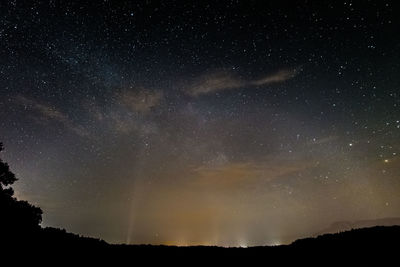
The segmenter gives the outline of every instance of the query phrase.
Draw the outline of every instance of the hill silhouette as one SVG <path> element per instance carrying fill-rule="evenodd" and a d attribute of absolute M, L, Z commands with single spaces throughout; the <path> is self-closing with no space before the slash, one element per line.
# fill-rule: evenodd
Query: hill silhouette
<path fill-rule="evenodd" d="M 285 263 L 302 262 L 316 264 L 323 263 L 319 260 L 324 257 L 324 261 L 341 263 L 346 262 L 387 262 L 396 259 L 398 251 L 398 243 L 400 239 L 400 226 L 379 226 L 368 228 L 356 229 L 334 234 L 327 234 L 312 238 L 299 239 L 288 245 L 272 246 L 260 246 L 244 248 L 237 247 L 199 246 L 191 246 L 185 247 L 158 245 L 138 245 L 110 244 L 102 240 L 76 235 L 57 228 L 40 228 L 26 236 L 23 240 L 19 239 L 17 243 L 10 234 L 5 250 L 3 246 L 6 240 L 2 239 L 2 251 L 8 255 L 39 255 L 44 254 L 53 257 L 61 257 L 66 260 L 83 257 L 95 261 L 100 261 L 114 259 L 118 262 L 124 260 L 145 261 L 153 263 L 177 262 L 182 264 L 194 261 L 199 264 L 220 263 L 239 263 L 246 264 L 250 262 L 255 263 L 262 261 Z"/>
<path fill-rule="evenodd" d="M 15 259 L 21 259 L 26 260 L 22 255 L 33 255 L 36 260 L 38 256 L 46 258 L 57 255 L 62 255 L 63 259 L 77 255 L 91 257 L 95 259 L 110 258 L 120 259 L 134 257 L 135 261 L 139 259 L 154 262 L 173 260 L 183 262 L 200 262 L 209 263 L 208 260 L 212 258 L 214 262 L 248 262 L 252 260 L 278 260 L 282 262 L 301 259 L 314 261 L 321 256 L 329 257 L 330 261 L 344 257 L 367 260 L 371 258 L 387 259 L 396 257 L 400 238 L 400 226 L 380 226 L 358 229 L 332 234 L 324 234 L 316 237 L 297 240 L 291 244 L 278 246 L 263 246 L 244 248 L 228 248 L 213 246 L 198 246 L 184 247 L 156 245 L 136 245 L 110 244 L 102 240 L 69 233 L 63 229 L 48 227 L 44 228 L 40 226 L 42 215 L 41 209 L 32 205 L 25 201 L 18 200 L 13 196 L 14 192 L 10 186 L 17 180 L 7 164 L 0 159 L 0 250 L 3 255 L 16 255 Z M 0 142 L 0 152 L 3 148 Z M 397 220 L 390 220 L 390 222 L 397 222 Z"/>
<path fill-rule="evenodd" d="M 383 218 L 366 220 L 348 221 L 340 221 L 332 223 L 329 227 L 326 228 L 321 231 L 317 232 L 314 236 L 317 236 L 329 233 L 337 233 L 350 230 L 352 229 L 367 228 L 377 226 L 389 226 L 400 225 L 400 218 L 398 217 L 390 217 L 386 218 Z"/>

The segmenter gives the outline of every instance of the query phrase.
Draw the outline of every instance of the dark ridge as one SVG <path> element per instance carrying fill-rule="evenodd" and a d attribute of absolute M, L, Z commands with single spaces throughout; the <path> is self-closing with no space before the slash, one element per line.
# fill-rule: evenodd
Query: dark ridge
<path fill-rule="evenodd" d="M 257 246 L 245 248 L 235 247 L 203 246 L 186 246 L 148 245 L 109 244 L 103 240 L 99 239 L 81 236 L 76 234 L 70 233 L 62 229 L 48 227 L 46 228 L 39 228 L 28 231 L 17 231 L 17 229 L 3 233 L 1 242 L 9 244 L 9 248 L 16 246 L 26 249 L 33 250 L 45 250 L 54 251 L 56 250 L 79 251 L 83 249 L 87 252 L 90 251 L 100 250 L 110 253 L 117 253 L 122 254 L 127 253 L 132 254 L 139 253 L 151 253 L 155 252 L 164 254 L 173 252 L 186 253 L 198 253 L 202 252 L 211 253 L 215 252 L 225 254 L 225 253 L 241 255 L 255 252 L 264 254 L 273 253 L 294 253 L 308 250 L 317 251 L 332 251 L 345 253 L 350 250 L 357 252 L 358 250 L 379 252 L 384 251 L 388 252 L 398 248 L 398 242 L 400 239 L 400 226 L 377 226 L 373 227 L 357 229 L 333 234 L 326 234 L 311 238 L 299 239 L 288 245 L 272 246 Z"/>

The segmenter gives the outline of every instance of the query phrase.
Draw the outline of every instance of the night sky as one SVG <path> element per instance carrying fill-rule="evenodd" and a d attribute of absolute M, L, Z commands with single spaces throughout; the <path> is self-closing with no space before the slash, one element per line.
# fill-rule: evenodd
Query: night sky
<path fill-rule="evenodd" d="M 18 198 L 27 200 L 43 209 L 43 225 L 64 228 L 74 233 L 101 238 L 114 243 L 148 243 L 152 244 L 241 246 L 281 244 L 315 233 L 338 221 L 400 217 L 400 11 L 391 1 L 317 1 L 313 2 L 223 1 L 209 5 L 204 1 L 130 1 L 12 1 L 0 2 L 0 139 L 6 148 L 3 157 L 20 180 L 13 185 Z"/>

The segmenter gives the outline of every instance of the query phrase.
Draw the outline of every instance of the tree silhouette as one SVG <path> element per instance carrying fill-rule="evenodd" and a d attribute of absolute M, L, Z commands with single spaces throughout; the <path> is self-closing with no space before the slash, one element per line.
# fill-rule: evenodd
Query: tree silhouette
<path fill-rule="evenodd" d="M 1 157 L 0 160 L 0 189 L 1 194 L 6 194 L 4 195 L 12 196 L 14 192 L 13 192 L 12 188 L 3 188 L 12 184 L 17 180 L 14 174 L 11 172 L 8 164 L 2 161 Z M 0 152 L 3 151 L 3 145 L 4 144 L 0 143 Z"/>
<path fill-rule="evenodd" d="M 25 237 L 32 234 L 39 229 L 42 218 L 42 210 L 39 208 L 32 205 L 26 201 L 17 200 L 14 196 L 14 191 L 11 186 L 17 179 L 14 174 L 10 170 L 9 165 L 0 158 L 0 231 L 3 237 L 10 236 L 14 238 Z M 3 149 L 3 144 L 0 142 L 0 153 Z"/>

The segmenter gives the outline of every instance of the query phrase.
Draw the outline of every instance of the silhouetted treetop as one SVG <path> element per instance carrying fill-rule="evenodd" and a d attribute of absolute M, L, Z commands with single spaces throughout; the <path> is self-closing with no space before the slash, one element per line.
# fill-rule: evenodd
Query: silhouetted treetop
<path fill-rule="evenodd" d="M 32 205 L 26 201 L 17 200 L 13 195 L 14 193 L 13 189 L 10 187 L 17 179 L 10 169 L 9 165 L 0 158 L 0 230 L 1 237 L 7 239 L 7 236 L 11 238 L 22 237 L 26 237 L 37 231 L 40 227 L 40 224 L 42 220 L 42 210 L 39 208 Z M 0 153 L 3 149 L 3 144 L 0 142 Z"/>
<path fill-rule="evenodd" d="M 1 157 L 0 159 L 0 188 L 1 192 L 11 196 L 13 195 L 13 191 L 12 188 L 4 188 L 14 183 L 17 179 L 13 173 L 11 172 L 8 164 L 2 161 Z M 0 152 L 3 151 L 3 145 L 4 144 L 0 143 Z"/>

